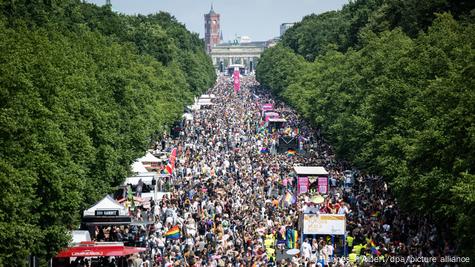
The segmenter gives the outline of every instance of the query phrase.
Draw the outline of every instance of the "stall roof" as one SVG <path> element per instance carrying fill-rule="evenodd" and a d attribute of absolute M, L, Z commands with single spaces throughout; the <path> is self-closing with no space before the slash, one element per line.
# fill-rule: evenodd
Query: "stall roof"
<path fill-rule="evenodd" d="M 270 117 L 269 122 L 287 122 L 287 120 L 283 118 L 271 118 Z"/>
<path fill-rule="evenodd" d="M 148 171 L 140 161 L 136 161 L 131 165 L 132 171 L 132 172 L 137 173 L 144 173 L 148 172 Z"/>
<path fill-rule="evenodd" d="M 211 102 L 211 99 L 199 99 L 197 102 L 198 105 L 213 105 L 215 104 Z"/>
<path fill-rule="evenodd" d="M 149 152 L 146 152 L 146 155 L 138 159 L 137 160 L 137 161 L 142 162 L 161 162 L 161 160 L 154 156 Z"/>
<path fill-rule="evenodd" d="M 137 185 L 140 180 L 141 178 L 142 180 L 142 182 L 146 184 L 151 184 L 154 176 L 158 183 L 158 179 L 163 178 L 170 176 L 169 174 L 160 174 L 156 172 L 148 172 L 146 173 L 142 173 L 139 175 L 134 176 L 126 177 L 124 182 L 123 185 L 131 184 L 133 185 Z"/>
<path fill-rule="evenodd" d="M 267 111 L 269 112 L 265 112 L 265 116 L 267 117 L 268 116 L 279 116 L 279 113 L 272 111 Z"/>
<path fill-rule="evenodd" d="M 124 246 L 123 242 L 81 242 L 79 245 L 62 250 L 56 257 L 57 258 L 82 257 L 101 257 L 120 256 L 124 256 L 137 253 L 144 252 L 147 248 L 135 247 L 130 247 Z"/>
<path fill-rule="evenodd" d="M 135 185 L 137 185 L 141 179 L 144 184 L 151 184 L 154 176 L 134 176 L 132 177 L 127 177 L 124 182 L 124 185 L 130 184 Z"/>
<path fill-rule="evenodd" d="M 210 95 L 206 94 L 202 94 L 204 95 L 201 95 L 200 99 L 213 99 L 217 97 L 213 94 L 208 94 Z"/>
<path fill-rule="evenodd" d="M 294 170 L 297 175 L 305 175 L 312 176 L 327 175 L 329 174 L 325 169 L 324 167 L 316 166 L 294 166 Z"/>
<path fill-rule="evenodd" d="M 84 210 L 83 215 L 86 216 L 96 216 L 96 211 L 105 210 L 109 211 L 114 210 L 118 211 L 118 216 L 126 216 L 128 215 L 126 210 L 125 207 L 120 204 L 111 197 L 111 196 L 108 195 L 105 197 L 90 208 L 86 210 Z"/>

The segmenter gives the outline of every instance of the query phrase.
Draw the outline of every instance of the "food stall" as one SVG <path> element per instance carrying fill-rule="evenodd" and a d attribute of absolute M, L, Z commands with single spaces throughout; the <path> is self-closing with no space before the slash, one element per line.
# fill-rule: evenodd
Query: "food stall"
<path fill-rule="evenodd" d="M 287 121 L 285 118 L 269 118 L 267 122 L 268 123 L 268 127 L 271 131 L 273 129 L 277 129 L 284 128 Z"/>
<path fill-rule="evenodd" d="M 96 226 L 107 225 L 128 225 L 131 221 L 131 217 L 129 217 L 128 210 L 122 205 L 111 197 L 108 195 L 88 209 L 83 211 L 83 216 L 81 222 L 81 230 L 88 230 L 92 238 L 94 238 Z"/>
<path fill-rule="evenodd" d="M 313 189 L 322 194 L 328 194 L 328 173 L 324 167 L 318 166 L 294 166 L 294 171 L 298 177 L 297 186 L 297 194 L 305 193 Z"/>
<path fill-rule="evenodd" d="M 115 257 L 113 259 L 115 266 L 124 267 L 128 267 L 127 256 L 139 253 L 145 252 L 147 248 L 125 246 L 123 242 L 104 242 L 84 241 L 76 244 L 73 244 L 69 247 L 60 251 L 53 259 L 52 264 L 53 267 L 63 267 L 76 266 L 82 260 L 86 259 L 91 263 L 90 266 L 105 266 L 104 263 L 111 263 L 111 257 Z"/>

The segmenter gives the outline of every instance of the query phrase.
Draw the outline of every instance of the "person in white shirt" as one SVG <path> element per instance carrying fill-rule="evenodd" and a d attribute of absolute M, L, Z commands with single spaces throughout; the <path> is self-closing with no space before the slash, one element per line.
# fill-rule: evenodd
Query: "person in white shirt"
<path fill-rule="evenodd" d="M 186 229 L 188 234 L 192 237 L 196 235 L 196 227 L 195 220 L 191 217 L 193 216 L 188 216 L 187 220 L 186 221 Z"/>
<path fill-rule="evenodd" d="M 327 244 L 323 249 L 325 252 L 326 257 L 325 262 L 326 263 L 333 259 L 333 255 L 334 249 L 333 245 L 329 244 Z"/>
<path fill-rule="evenodd" d="M 305 241 L 303 242 L 301 250 L 302 250 L 302 257 L 306 259 L 310 259 L 311 257 L 311 251 L 312 249 L 310 244 L 308 240 L 309 239 L 305 239 Z"/>
<path fill-rule="evenodd" d="M 339 214 L 348 214 L 350 211 L 347 205 L 345 204 L 344 204 L 339 208 L 338 213 Z"/>

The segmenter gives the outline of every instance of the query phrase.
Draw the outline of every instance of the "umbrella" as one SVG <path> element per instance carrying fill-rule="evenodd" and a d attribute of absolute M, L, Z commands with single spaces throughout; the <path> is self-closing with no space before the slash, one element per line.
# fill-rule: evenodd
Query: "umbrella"
<path fill-rule="evenodd" d="M 294 249 L 296 248 L 287 250 L 287 252 L 285 252 L 289 255 L 293 255 L 292 256 L 297 254 L 301 252 L 300 251 L 299 249 Z"/>
<path fill-rule="evenodd" d="M 310 202 L 317 204 L 320 204 L 324 202 L 324 198 L 319 194 L 315 195 L 310 199 Z"/>

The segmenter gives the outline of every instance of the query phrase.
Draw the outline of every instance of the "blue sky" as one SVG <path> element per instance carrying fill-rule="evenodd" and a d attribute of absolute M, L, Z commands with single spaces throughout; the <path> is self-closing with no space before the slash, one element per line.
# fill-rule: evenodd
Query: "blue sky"
<path fill-rule="evenodd" d="M 217 0 L 213 1 L 207 0 L 111 0 L 113 9 L 118 12 L 128 14 L 149 14 L 164 11 L 168 12 L 174 16 L 191 31 L 199 33 L 202 38 L 204 31 L 204 20 L 203 15 L 209 12 L 212 1 L 215 9 L 214 10 L 221 15 L 221 27 L 224 37 L 224 41 L 234 39 L 235 35 L 239 35 L 250 36 L 253 41 L 264 41 L 279 36 L 279 28 L 281 23 L 300 21 L 304 16 L 309 14 L 341 9 L 344 4 L 348 3 L 348 0 L 233 0 Z M 85 0 L 88 2 L 100 5 L 104 4 L 106 0 Z"/>

